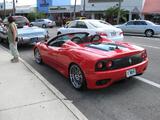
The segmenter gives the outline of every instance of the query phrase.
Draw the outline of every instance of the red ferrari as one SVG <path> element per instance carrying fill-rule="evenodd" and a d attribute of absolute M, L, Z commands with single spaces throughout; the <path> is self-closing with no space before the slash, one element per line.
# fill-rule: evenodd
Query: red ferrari
<path fill-rule="evenodd" d="M 35 45 L 34 51 L 35 61 L 40 64 L 42 62 L 49 65 L 57 70 L 69 79 L 74 88 L 80 90 L 85 88 L 94 89 L 107 87 L 116 81 L 129 78 L 133 76 L 139 75 L 143 74 L 147 67 L 148 61 L 146 50 L 143 48 L 138 46 L 123 42 L 114 42 L 107 39 L 103 38 L 98 35 L 94 35 L 92 36 L 85 32 L 79 32 L 77 33 L 70 33 L 57 36 L 51 39 L 47 42 L 40 42 Z"/>

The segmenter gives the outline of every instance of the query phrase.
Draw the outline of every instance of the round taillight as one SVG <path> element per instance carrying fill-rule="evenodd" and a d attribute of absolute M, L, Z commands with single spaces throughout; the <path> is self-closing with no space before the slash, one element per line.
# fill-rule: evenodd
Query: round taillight
<path fill-rule="evenodd" d="M 97 68 L 100 69 L 103 67 L 103 63 L 101 62 L 100 61 L 97 65 Z"/>
<path fill-rule="evenodd" d="M 106 64 L 107 69 L 108 68 L 111 68 L 112 66 L 112 61 L 108 61 Z"/>
<path fill-rule="evenodd" d="M 141 55 L 142 59 L 146 59 L 147 58 L 147 54 L 146 51 L 143 51 Z"/>

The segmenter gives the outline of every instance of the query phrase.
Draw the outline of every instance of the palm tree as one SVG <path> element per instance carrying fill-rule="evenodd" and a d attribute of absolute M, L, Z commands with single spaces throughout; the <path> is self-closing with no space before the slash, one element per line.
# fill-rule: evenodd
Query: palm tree
<path fill-rule="evenodd" d="M 122 9 L 118 10 L 120 9 L 116 6 L 110 8 L 105 11 L 106 17 L 107 19 L 105 20 L 111 23 L 111 24 L 115 24 L 118 20 L 117 19 L 121 20 L 118 22 L 123 22 L 127 21 L 127 16 L 128 18 L 129 11 Z M 117 15 L 118 15 L 118 11 L 119 13 L 120 18 L 119 16 L 119 19 Z"/>

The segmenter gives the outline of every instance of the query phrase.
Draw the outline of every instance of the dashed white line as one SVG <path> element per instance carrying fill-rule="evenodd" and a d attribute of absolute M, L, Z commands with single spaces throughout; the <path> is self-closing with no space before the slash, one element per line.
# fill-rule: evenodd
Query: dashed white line
<path fill-rule="evenodd" d="M 160 49 L 160 47 L 152 46 L 140 44 L 136 44 L 138 45 L 146 47 L 148 47 L 156 49 Z"/>
<path fill-rule="evenodd" d="M 143 82 L 158 88 L 160 88 L 160 84 L 156 83 L 141 77 L 135 76 L 137 77 L 133 77 L 136 79 Z"/>

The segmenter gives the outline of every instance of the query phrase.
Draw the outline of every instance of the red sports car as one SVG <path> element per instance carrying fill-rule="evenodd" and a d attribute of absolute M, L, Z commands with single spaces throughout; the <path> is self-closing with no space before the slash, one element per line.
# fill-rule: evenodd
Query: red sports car
<path fill-rule="evenodd" d="M 138 46 L 123 42 L 114 42 L 107 39 L 103 38 L 98 35 L 92 35 L 92 36 L 85 32 L 81 32 L 77 33 L 70 33 L 57 36 L 51 39 L 47 42 L 40 42 L 35 45 L 34 51 L 35 61 L 40 64 L 42 62 L 51 66 L 57 70 L 69 79 L 74 88 L 80 90 L 86 88 L 93 89 L 98 88 L 102 88 L 106 87 L 119 80 L 129 78 L 133 76 L 143 74 L 147 67 L 148 61 L 147 54 L 145 49 Z"/>

